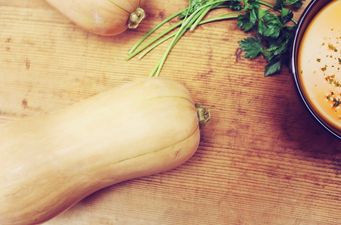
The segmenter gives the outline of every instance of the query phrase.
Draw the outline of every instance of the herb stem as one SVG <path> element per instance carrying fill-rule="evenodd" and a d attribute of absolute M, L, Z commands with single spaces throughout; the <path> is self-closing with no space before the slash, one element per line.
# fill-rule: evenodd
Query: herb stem
<path fill-rule="evenodd" d="M 209 18 L 200 22 L 200 26 L 201 25 L 213 22 L 224 20 L 234 19 L 238 18 L 239 14 L 240 13 L 226 13 L 228 14 L 223 14 L 223 15 L 211 18 Z"/>
<path fill-rule="evenodd" d="M 140 53 L 145 49 L 149 47 L 152 44 L 161 38 L 165 35 L 172 31 L 176 28 L 180 26 L 182 22 L 183 21 L 180 21 L 175 24 L 171 26 L 161 33 L 155 37 L 151 39 L 147 42 L 140 48 L 138 48 L 139 46 L 132 51 L 128 56 L 127 60 L 129 60 L 131 59 Z M 142 45 L 142 42 L 141 43 Z"/>
<path fill-rule="evenodd" d="M 150 46 L 146 48 L 141 50 L 142 51 L 144 52 L 137 58 L 141 59 L 151 51 L 160 45 L 176 35 L 176 33 L 171 33 L 173 34 L 170 34 L 159 39 L 158 41 L 154 43 Z"/>
<path fill-rule="evenodd" d="M 198 18 L 190 28 L 190 31 L 196 30 L 195 29 L 207 14 L 212 8 L 213 7 L 206 7 L 208 8 L 204 9 L 200 16 Z"/>
<path fill-rule="evenodd" d="M 169 54 L 174 47 L 181 38 L 186 31 L 187 30 L 183 30 L 179 33 L 176 33 L 176 34 L 172 42 L 168 47 L 165 53 L 161 59 L 159 63 L 156 67 L 156 68 L 153 73 L 149 76 L 154 77 L 158 77 L 165 63 L 166 59 L 167 59 Z"/>
<path fill-rule="evenodd" d="M 190 28 L 205 11 L 207 7 L 214 5 L 218 5 L 222 3 L 226 2 L 226 0 L 218 0 L 216 1 L 208 2 L 208 3 L 200 7 L 193 12 L 190 16 L 185 18 L 182 23 L 173 40 L 168 47 L 166 51 L 162 57 L 159 63 L 156 67 L 156 68 L 151 75 L 152 76 L 159 76 L 160 73 L 162 69 L 169 54 L 176 44 L 181 38 L 184 35 L 188 28 Z"/>
<path fill-rule="evenodd" d="M 151 45 L 151 46 L 140 49 L 140 52 L 144 51 L 143 52 L 141 56 L 139 56 L 139 59 L 141 59 L 145 56 L 151 51 L 168 40 L 176 35 L 176 33 L 173 33 L 158 39 L 158 41 Z M 235 19 L 237 18 L 239 14 L 237 13 L 226 13 L 228 14 L 223 14 L 223 15 L 211 18 L 202 21 L 197 25 L 201 25 L 213 22 L 221 21 L 222 20 Z"/>
<path fill-rule="evenodd" d="M 200 16 L 199 10 L 198 12 L 194 13 L 188 17 L 185 21 L 183 21 L 182 25 L 179 29 L 174 37 L 173 41 L 171 43 L 168 47 L 166 51 L 162 57 L 159 63 L 156 68 L 155 73 L 152 73 L 151 75 L 152 77 L 157 76 L 155 77 L 159 76 L 159 75 L 164 64 L 169 54 L 176 44 L 181 38 L 186 31 L 189 26 Z"/>
<path fill-rule="evenodd" d="M 163 25 L 177 17 L 181 14 L 185 12 L 187 9 L 187 8 L 184 10 L 180 11 L 176 13 L 175 13 L 164 20 L 149 31 L 127 52 L 130 54 L 136 50 L 144 41 L 156 31 L 162 27 Z"/>

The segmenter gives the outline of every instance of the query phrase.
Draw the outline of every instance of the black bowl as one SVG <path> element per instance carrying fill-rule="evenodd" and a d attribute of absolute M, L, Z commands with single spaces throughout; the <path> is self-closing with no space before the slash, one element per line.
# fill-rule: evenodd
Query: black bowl
<path fill-rule="evenodd" d="M 317 121 L 329 132 L 341 140 L 341 131 L 336 129 L 332 127 L 328 124 L 314 111 L 312 107 L 307 100 L 306 97 L 302 91 L 302 87 L 298 78 L 299 74 L 298 67 L 298 53 L 300 44 L 304 34 L 311 21 L 320 10 L 329 3 L 332 2 L 329 0 L 312 0 L 306 8 L 303 13 L 298 23 L 297 28 L 294 39 L 292 50 L 291 65 L 291 69 L 295 82 L 298 93 L 303 102 L 310 113 L 315 119 Z"/>

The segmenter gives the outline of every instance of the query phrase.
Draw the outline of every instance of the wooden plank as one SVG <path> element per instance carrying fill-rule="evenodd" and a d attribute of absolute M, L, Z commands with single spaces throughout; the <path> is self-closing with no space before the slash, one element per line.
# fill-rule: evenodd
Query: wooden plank
<path fill-rule="evenodd" d="M 211 121 L 202 131 L 202 140 L 197 153 L 188 163 L 173 171 L 122 183 L 101 191 L 89 197 L 71 209 L 46 224 L 54 225 L 65 224 L 79 225 L 102 224 L 151 224 L 210 224 L 257 225 L 261 224 L 282 225 L 339 225 L 341 220 L 340 188 L 341 152 L 340 142 L 323 131 L 306 112 L 295 91 L 293 80 L 286 68 L 279 77 L 263 78 L 264 62 L 260 59 L 251 61 L 236 57 L 237 42 L 247 35 L 238 30 L 234 21 L 206 25 L 182 39 L 169 58 L 161 76 L 183 82 L 190 90 L 195 100 L 209 107 L 213 117 Z M 165 49 L 164 45 L 142 60 L 125 61 L 127 51 L 142 34 L 166 16 L 186 6 L 186 1 L 160 1 L 152 0 L 145 2 L 148 18 L 137 31 L 131 31 L 114 38 L 104 38 L 89 34 L 75 26 L 42 0 L 14 0 L 10 1 L 0 0 L 0 115 L 0 125 L 7 120 L 48 113 L 138 77 L 144 77 L 150 72 Z"/>

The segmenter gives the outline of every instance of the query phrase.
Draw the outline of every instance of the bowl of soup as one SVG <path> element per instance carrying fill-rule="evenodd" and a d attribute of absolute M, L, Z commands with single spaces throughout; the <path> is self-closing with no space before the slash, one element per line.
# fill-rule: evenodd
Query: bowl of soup
<path fill-rule="evenodd" d="M 341 0 L 312 0 L 304 11 L 298 24 L 293 45 L 292 54 L 292 71 L 298 92 L 301 98 L 313 117 L 326 129 L 332 134 L 341 140 Z"/>

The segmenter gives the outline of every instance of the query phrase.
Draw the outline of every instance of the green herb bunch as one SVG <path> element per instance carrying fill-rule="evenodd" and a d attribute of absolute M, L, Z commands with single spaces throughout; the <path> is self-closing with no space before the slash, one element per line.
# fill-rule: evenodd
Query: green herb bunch
<path fill-rule="evenodd" d="M 156 47 L 171 39 L 171 41 L 160 61 L 152 72 L 150 76 L 159 76 L 169 54 L 174 47 L 187 31 L 193 31 L 200 25 L 217 21 L 234 19 L 237 20 L 237 24 L 240 29 L 251 34 L 251 36 L 239 42 L 240 47 L 244 52 L 244 57 L 252 59 L 262 55 L 266 59 L 267 63 L 265 70 L 265 76 L 277 74 L 280 72 L 283 65 L 288 65 L 291 45 L 296 27 L 296 22 L 293 18 L 293 11 L 299 9 L 302 5 L 302 0 L 276 0 L 273 4 L 260 0 L 189 0 L 189 4 L 187 8 L 174 14 L 167 18 L 144 35 L 139 42 L 136 43 L 128 53 L 128 60 L 140 54 L 139 58 L 142 58 Z M 232 12 L 225 14 L 211 18 L 205 19 L 211 11 L 220 8 L 228 8 Z M 177 17 L 178 21 L 161 32 L 156 37 L 151 37 L 152 34 L 169 22 L 176 19 Z"/>

